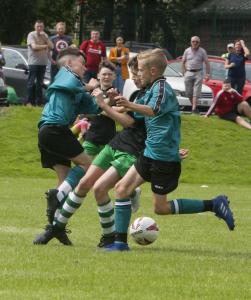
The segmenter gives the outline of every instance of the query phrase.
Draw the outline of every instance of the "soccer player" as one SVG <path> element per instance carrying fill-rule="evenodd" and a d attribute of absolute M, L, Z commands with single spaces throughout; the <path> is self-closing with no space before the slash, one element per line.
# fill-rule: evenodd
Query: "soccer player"
<path fill-rule="evenodd" d="M 85 154 L 81 145 L 68 127 L 74 122 L 78 114 L 87 113 L 94 114 L 100 112 L 99 108 L 94 97 L 89 95 L 85 90 L 82 83 L 82 78 L 85 71 L 85 61 L 84 54 L 76 48 L 67 48 L 59 52 L 57 63 L 61 67 L 54 81 L 49 87 L 47 93 L 48 102 L 45 106 L 40 120 L 38 124 L 39 131 L 38 136 L 39 144 L 39 148 L 41 155 L 41 163 L 44 168 L 51 168 L 56 172 L 59 186 L 68 174 L 74 180 L 80 176 L 82 177 L 91 163 L 90 158 Z M 71 244 L 64 230 L 58 230 L 55 236 L 61 242 L 65 244 Z M 75 163 L 75 167 L 71 168 L 71 162 Z"/>
<path fill-rule="evenodd" d="M 106 246 L 106 251 L 124 251 L 129 250 L 127 239 L 127 235 L 131 214 L 131 202 L 129 196 L 134 189 L 146 181 L 151 182 L 151 187 L 153 194 L 154 213 L 162 215 L 175 214 L 188 214 L 209 211 L 215 212 L 216 216 L 224 220 L 230 230 L 234 229 L 234 221 L 227 197 L 222 195 L 210 200 L 179 199 L 167 201 L 167 194 L 176 189 L 181 170 L 179 151 L 180 137 L 180 117 L 179 106 L 175 94 L 162 75 L 166 67 L 167 63 L 166 58 L 161 49 L 153 49 L 155 50 L 143 52 L 138 55 L 138 73 L 142 85 L 148 87 L 145 94 L 141 99 L 145 104 L 132 103 L 121 97 L 116 101 L 119 105 L 131 110 L 145 115 L 145 121 L 147 133 L 146 146 L 144 151 L 137 159 L 135 163 L 115 186 L 116 197 L 115 204 L 115 242 Z M 110 218 L 112 218 L 112 211 L 110 211 Z"/>
<path fill-rule="evenodd" d="M 108 142 L 112 139 L 116 132 L 116 125 L 114 120 L 105 115 L 102 112 L 99 114 L 91 117 L 90 125 L 89 129 L 85 132 L 84 137 L 84 141 L 82 144 L 85 154 L 87 154 L 91 161 L 104 147 Z M 63 182 L 55 189 L 49 189 L 46 193 L 47 202 L 47 206 L 46 213 L 48 218 L 49 224 L 52 224 L 54 217 L 55 210 L 58 204 L 58 200 L 60 201 L 64 199 L 76 186 L 84 174 L 80 172 L 73 177 L 70 172 Z M 116 76 L 115 72 L 116 70 L 115 66 L 110 61 L 105 61 L 100 63 L 98 76 L 99 82 L 99 86 L 103 94 L 103 98 L 108 99 L 109 91 L 113 91 L 113 96 L 118 94 L 113 88 L 113 82 Z"/>

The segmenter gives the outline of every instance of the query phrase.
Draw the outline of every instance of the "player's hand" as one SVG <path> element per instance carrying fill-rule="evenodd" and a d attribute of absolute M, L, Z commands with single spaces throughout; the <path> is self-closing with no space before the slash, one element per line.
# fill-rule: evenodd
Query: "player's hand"
<path fill-rule="evenodd" d="M 93 78 L 91 78 L 89 82 L 85 85 L 87 91 L 92 91 L 98 87 L 99 85 L 99 81 L 97 79 Z"/>
<path fill-rule="evenodd" d="M 97 89 L 94 89 L 92 93 L 90 94 L 96 98 L 96 101 L 100 108 L 102 108 L 106 103 L 104 101 L 103 93 L 101 89 L 99 88 L 95 88 Z"/>
<path fill-rule="evenodd" d="M 183 149 L 179 149 L 179 153 L 180 157 L 182 160 L 186 158 L 188 156 L 189 150 L 190 149 L 185 149 L 181 148 Z"/>
<path fill-rule="evenodd" d="M 115 88 L 111 88 L 107 91 L 107 95 L 110 101 L 110 105 L 114 105 L 116 103 L 115 99 L 118 95 L 119 97 L 119 93 L 117 89 Z"/>
<path fill-rule="evenodd" d="M 119 97 L 115 97 L 116 103 L 116 105 L 120 107 L 121 106 L 128 108 L 130 107 L 130 101 L 126 99 L 126 98 L 122 96 L 117 96 Z"/>

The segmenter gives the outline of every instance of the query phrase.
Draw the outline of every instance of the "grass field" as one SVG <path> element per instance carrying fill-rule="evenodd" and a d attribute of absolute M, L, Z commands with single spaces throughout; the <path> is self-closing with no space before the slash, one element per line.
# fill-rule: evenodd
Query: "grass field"
<path fill-rule="evenodd" d="M 147 183 L 143 187 L 141 208 L 133 218 L 144 215 L 152 217 L 157 221 L 160 229 L 160 236 L 154 244 L 144 247 L 136 245 L 129 239 L 131 251 L 127 253 L 103 253 L 96 250 L 96 245 L 99 239 L 100 231 L 94 199 L 91 192 L 82 207 L 70 222 L 71 236 L 74 247 L 64 247 L 54 240 L 46 246 L 33 246 L 32 241 L 35 235 L 41 231 L 46 221 L 44 212 L 45 208 L 44 191 L 55 184 L 54 175 L 40 167 L 39 158 L 36 146 L 37 140 L 36 124 L 42 110 L 38 108 L 14 107 L 0 112 L 0 149 L 1 153 L 0 170 L 0 188 L 1 192 L 0 211 L 0 245 L 1 249 L 0 262 L 0 299 L 6 300 L 61 299 L 83 300 L 116 299 L 129 300 L 140 299 L 251 299 L 251 203 L 250 188 L 251 184 L 250 167 L 251 155 L 250 150 L 250 132 L 231 123 L 222 121 L 214 117 L 207 119 L 201 117 L 186 115 L 182 116 L 182 146 L 190 148 L 190 156 L 183 164 L 183 172 L 178 189 L 170 195 L 170 200 L 179 197 L 201 199 L 209 199 L 218 194 L 224 193 L 229 196 L 237 225 L 235 232 L 230 232 L 225 224 L 210 213 L 174 216 L 155 216 L 152 211 L 150 187 Z"/>

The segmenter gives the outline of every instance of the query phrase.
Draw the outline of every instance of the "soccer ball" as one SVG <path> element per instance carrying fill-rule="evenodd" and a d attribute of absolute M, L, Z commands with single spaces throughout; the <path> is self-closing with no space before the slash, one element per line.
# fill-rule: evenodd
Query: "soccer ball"
<path fill-rule="evenodd" d="M 130 234 L 135 242 L 138 244 L 143 245 L 148 245 L 154 242 L 157 238 L 158 237 L 159 231 L 158 227 L 156 223 L 152 218 L 148 217 L 140 217 L 135 220 L 130 226 Z"/>

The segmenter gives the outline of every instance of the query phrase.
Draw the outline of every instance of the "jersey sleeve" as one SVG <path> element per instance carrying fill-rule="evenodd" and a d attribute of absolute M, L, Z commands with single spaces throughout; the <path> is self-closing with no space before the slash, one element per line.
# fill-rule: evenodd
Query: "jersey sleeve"
<path fill-rule="evenodd" d="M 79 114 L 97 114 L 101 112 L 101 110 L 97 104 L 95 100 L 95 97 L 93 97 L 89 94 L 87 93 L 85 93 L 82 95 L 80 109 Z"/>
<path fill-rule="evenodd" d="M 163 80 L 159 80 L 152 88 L 152 93 L 148 103 L 145 103 L 151 107 L 155 115 L 156 115 L 160 112 L 161 108 L 161 106 L 165 101 L 166 96 L 165 85 L 165 81 Z"/>

